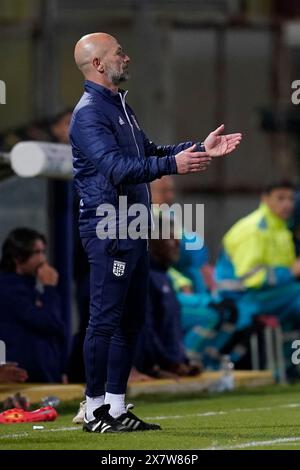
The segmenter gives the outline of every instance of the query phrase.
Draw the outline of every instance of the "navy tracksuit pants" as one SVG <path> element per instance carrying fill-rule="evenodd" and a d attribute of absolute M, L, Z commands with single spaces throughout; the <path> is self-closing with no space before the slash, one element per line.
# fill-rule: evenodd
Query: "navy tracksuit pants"
<path fill-rule="evenodd" d="M 133 362 L 138 335 L 144 322 L 148 287 L 149 257 L 147 247 L 148 241 L 143 239 L 131 240 L 102 240 L 95 238 L 82 238 L 82 242 L 90 263 L 90 317 L 84 344 L 84 356 L 87 386 L 86 391 L 87 396 L 92 397 L 103 395 L 105 391 L 116 394 L 125 394 L 129 374 Z"/>

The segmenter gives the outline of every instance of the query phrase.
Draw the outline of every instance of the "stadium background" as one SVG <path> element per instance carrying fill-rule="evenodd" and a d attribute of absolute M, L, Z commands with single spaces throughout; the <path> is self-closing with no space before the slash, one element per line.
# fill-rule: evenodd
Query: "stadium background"
<path fill-rule="evenodd" d="M 205 203 L 205 240 L 214 263 L 222 236 L 234 221 L 256 208 L 260 192 L 266 182 L 280 177 L 291 179 L 298 185 L 300 172 L 299 107 L 291 102 L 292 82 L 300 78 L 300 1 L 294 0 L 84 0 L 0 0 L 0 79 L 6 83 L 6 105 L 0 104 L 0 138 L 32 122 L 51 118 L 58 113 L 74 106 L 82 92 L 82 77 L 73 62 L 73 46 L 80 36 L 92 31 L 106 31 L 117 37 L 131 58 L 128 100 L 135 110 L 146 132 L 158 144 L 205 137 L 209 131 L 224 121 L 228 132 L 242 131 L 244 138 L 239 150 L 227 159 L 220 160 L 204 174 L 176 178 L 177 201 Z M 149 398 L 149 404 L 144 398 L 136 400 L 142 415 L 153 419 L 162 415 L 165 434 L 151 437 L 141 436 L 134 442 L 106 440 L 99 444 L 98 436 L 84 436 L 70 425 L 79 401 L 63 406 L 59 423 L 45 423 L 45 429 L 38 436 L 30 424 L 15 425 L 12 435 L 3 425 L 0 438 L 2 448 L 108 449 L 245 448 L 299 448 L 299 386 L 278 386 L 258 390 L 235 391 L 227 395 L 193 396 Z M 71 311 L 76 312 L 75 301 L 71 308 L 72 288 L 69 282 L 72 269 L 71 182 L 51 180 L 43 177 L 26 179 L 15 176 L 0 162 L 0 246 L 10 229 L 24 225 L 46 233 L 49 238 L 50 261 L 60 270 L 65 318 L 71 322 Z M 72 329 L 77 330 L 76 318 L 73 314 Z"/>
<path fill-rule="evenodd" d="M 204 174 L 176 178 L 179 202 L 205 203 L 205 240 L 214 262 L 223 235 L 233 222 L 256 207 L 259 194 L 265 182 L 277 178 L 292 178 L 297 184 L 299 169 L 298 107 L 291 102 L 291 83 L 300 77 L 299 49 L 300 45 L 300 6 L 298 1 L 259 0 L 109 0 L 105 1 L 85 0 L 84 4 L 77 0 L 0 0 L 0 77 L 7 85 L 6 105 L 0 105 L 0 133 L 5 133 L 35 120 L 48 118 L 65 109 L 74 106 L 82 90 L 82 77 L 74 65 L 73 52 L 74 43 L 85 33 L 98 30 L 107 31 L 118 38 L 131 58 L 131 79 L 128 83 L 129 101 L 135 109 L 146 132 L 157 144 L 202 138 L 223 121 L 228 132 L 241 131 L 245 136 L 240 150 L 230 158 L 219 161 Z M 26 225 L 50 234 L 50 252 L 54 261 L 53 243 L 67 219 L 62 218 L 62 225 L 53 231 L 53 182 L 45 178 L 23 179 L 13 176 L 0 181 L 0 244 L 12 227 Z M 70 183 L 65 182 L 59 189 L 68 192 Z M 64 296 L 69 296 L 70 292 L 65 284 Z"/>

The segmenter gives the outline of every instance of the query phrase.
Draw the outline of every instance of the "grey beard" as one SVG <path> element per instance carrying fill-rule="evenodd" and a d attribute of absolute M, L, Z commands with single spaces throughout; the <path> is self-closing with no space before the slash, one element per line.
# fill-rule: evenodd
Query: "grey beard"
<path fill-rule="evenodd" d="M 121 83 L 127 81 L 129 77 L 129 75 L 127 71 L 125 71 L 121 73 L 117 73 L 113 71 L 109 71 L 108 74 L 109 78 L 114 85 L 117 86 Z"/>

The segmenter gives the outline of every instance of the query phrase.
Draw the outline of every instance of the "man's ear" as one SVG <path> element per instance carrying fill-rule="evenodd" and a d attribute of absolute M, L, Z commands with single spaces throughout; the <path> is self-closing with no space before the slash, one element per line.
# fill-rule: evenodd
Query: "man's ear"
<path fill-rule="evenodd" d="M 104 67 L 102 63 L 99 59 L 100 58 L 94 58 L 92 62 L 94 67 L 96 68 L 98 72 L 103 73 L 104 71 Z"/>

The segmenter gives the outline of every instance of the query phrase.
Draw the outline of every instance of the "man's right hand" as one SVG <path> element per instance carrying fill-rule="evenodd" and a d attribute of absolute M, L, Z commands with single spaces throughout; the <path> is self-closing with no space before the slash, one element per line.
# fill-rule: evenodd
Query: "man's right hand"
<path fill-rule="evenodd" d="M 184 174 L 200 172 L 205 171 L 210 163 L 212 159 L 206 152 L 201 152 L 196 150 L 197 145 L 195 144 L 190 147 L 178 153 L 175 157 L 177 168 L 177 174 Z"/>
<path fill-rule="evenodd" d="M 47 263 L 44 263 L 38 268 L 37 273 L 37 279 L 44 285 L 56 286 L 58 283 L 58 274 L 56 270 Z"/>

